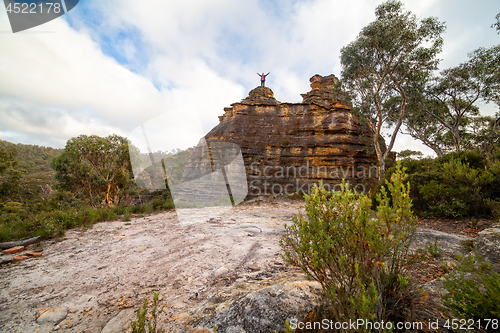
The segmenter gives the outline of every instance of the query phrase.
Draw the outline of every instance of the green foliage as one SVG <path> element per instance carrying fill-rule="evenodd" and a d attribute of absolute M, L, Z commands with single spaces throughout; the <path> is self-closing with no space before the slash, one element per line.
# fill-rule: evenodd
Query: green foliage
<path fill-rule="evenodd" d="M 420 151 L 415 151 L 408 149 L 404 150 L 403 150 L 397 153 L 397 157 L 400 159 L 409 158 L 421 158 L 423 155 L 424 154 Z"/>
<path fill-rule="evenodd" d="M 3 172 L 0 179 L 0 241 L 9 241 L 40 236 L 45 237 L 62 236 L 67 229 L 84 226 L 90 226 L 98 222 L 117 219 L 122 214 L 125 220 L 130 220 L 135 213 L 147 214 L 162 210 L 174 209 L 174 205 L 167 191 L 157 191 L 153 194 L 147 194 L 143 204 L 127 207 L 126 202 L 132 202 L 135 196 L 145 197 L 134 181 L 130 181 L 130 162 L 128 158 L 128 148 L 126 139 L 113 135 L 106 138 L 94 136 L 82 136 L 69 140 L 65 151 L 31 145 L 14 144 L 0 140 L 0 172 Z M 51 187 L 55 184 L 54 176 L 55 172 L 50 169 L 50 160 L 55 157 L 53 164 L 58 171 L 56 175 L 62 188 L 54 192 Z M 100 203 L 107 198 L 114 204 L 104 209 Z"/>
<path fill-rule="evenodd" d="M 65 231 L 72 228 L 81 227 L 89 227 L 98 222 L 109 221 L 118 219 L 118 216 L 123 214 L 127 221 L 131 219 L 132 214 L 143 213 L 153 213 L 155 210 L 151 202 L 140 205 L 130 206 L 117 206 L 109 208 L 99 208 L 81 205 L 74 207 L 68 204 L 58 205 L 54 208 L 47 206 L 37 210 L 33 208 L 30 212 L 26 207 L 21 204 L 16 202 L 0 205 L 0 211 L 6 215 L 0 217 L 0 242 L 10 241 L 38 236 L 46 237 L 59 236 L 63 236 Z M 156 210 L 166 210 L 174 208 L 171 199 L 163 202 Z"/>
<path fill-rule="evenodd" d="M 13 200 L 15 196 L 19 193 L 22 188 L 20 181 L 21 177 L 21 173 L 16 167 L 18 163 L 17 158 L 18 151 L 14 145 L 5 141 L 0 140 L 0 174 L 2 177 L 0 180 L 0 199 Z"/>
<path fill-rule="evenodd" d="M 289 321 L 285 321 L 285 331 L 284 329 L 283 333 L 293 333 L 293 330 L 291 328 L 289 323 L 287 322 Z M 277 329 L 276 331 L 275 329 L 274 333 L 278 333 Z M 216 332 L 215 328 L 214 327 L 214 332 Z"/>
<path fill-rule="evenodd" d="M 443 42 L 441 36 L 445 26 L 434 18 L 427 18 L 420 20 L 410 12 L 405 12 L 401 1 L 389 0 L 379 5 L 376 9 L 376 20 L 362 29 L 356 40 L 341 49 L 342 79 L 342 84 L 350 93 L 350 99 L 363 120 L 370 128 L 373 134 L 373 143 L 380 165 L 381 175 L 385 172 L 384 161 L 394 144 L 405 114 L 411 89 L 415 82 L 425 81 L 432 71 L 437 68 L 438 60 L 436 56 L 441 50 Z M 382 132 L 382 128 L 390 125 L 395 125 L 387 149 L 383 149 L 379 142 Z M 394 103 L 397 98 L 398 102 Z"/>
<path fill-rule="evenodd" d="M 433 242 L 428 242 L 425 247 L 425 251 L 435 258 L 440 257 L 442 253 L 442 249 L 439 246 L 436 240 Z"/>
<path fill-rule="evenodd" d="M 25 212 L 25 209 L 21 203 L 15 202 L 8 202 L 4 204 L 0 211 L 3 212 L 8 213 L 19 214 L 19 215 Z"/>
<path fill-rule="evenodd" d="M 408 102 L 408 109 L 403 118 L 403 122 L 407 129 L 407 133 L 415 139 L 419 140 L 425 145 L 433 150 L 439 158 L 453 147 L 453 138 L 449 130 L 434 117 L 430 116 L 426 111 L 426 107 L 432 109 L 434 113 L 442 117 L 446 116 L 447 111 L 442 105 L 431 99 L 425 99 L 420 93 L 421 87 L 416 87 L 411 93 Z M 424 84 L 424 81 L 418 84 Z"/>
<path fill-rule="evenodd" d="M 3 146 L 5 147 L 0 146 L 0 175 L 4 172 L 10 167 L 16 163 L 16 159 L 17 151 L 12 143 L 10 145 Z"/>
<path fill-rule="evenodd" d="M 75 193 L 82 193 L 95 205 L 104 199 L 108 207 L 115 197 L 122 195 L 122 190 L 127 183 L 131 172 L 128 144 L 126 139 L 117 135 L 111 135 L 105 138 L 94 135 L 89 136 L 81 135 L 81 136 L 69 139 L 63 153 L 53 160 L 52 166 L 56 172 L 56 178 L 60 183 L 62 189 L 71 191 Z"/>
<path fill-rule="evenodd" d="M 463 148 L 462 135 L 461 129 L 466 123 L 469 118 L 479 115 L 479 109 L 475 104 L 481 96 L 481 92 L 486 88 L 478 76 L 474 66 L 469 63 L 464 63 L 454 67 L 443 70 L 440 75 L 435 77 L 427 83 L 426 87 L 422 91 L 422 95 L 418 99 L 423 110 L 432 121 L 436 121 L 442 125 L 442 129 L 448 132 L 452 136 L 454 149 L 458 152 Z"/>
<path fill-rule="evenodd" d="M 491 141 L 491 134 L 495 133 L 496 125 L 488 129 L 488 118 L 479 116 L 479 109 L 476 104 L 481 100 L 488 102 L 493 102 L 500 106 L 500 44 L 489 48 L 480 48 L 469 54 L 469 60 L 457 66 L 443 70 L 440 75 L 426 81 L 414 82 L 409 102 L 409 111 L 405 116 L 405 124 L 409 130 L 409 134 L 420 140 L 426 145 L 435 150 L 438 156 L 452 148 L 458 152 L 464 149 L 477 149 L 483 152 L 486 141 Z"/>
<path fill-rule="evenodd" d="M 500 32 L 500 13 L 499 13 L 495 16 L 496 22 L 491 26 L 494 28 L 498 31 L 499 34 Z"/>
<path fill-rule="evenodd" d="M 498 148 L 500 141 L 500 133 L 498 129 L 500 118 L 496 118 L 491 116 L 478 116 L 476 117 L 471 117 L 465 122 L 464 127 L 461 131 L 462 145 L 463 149 L 467 151 L 474 151 L 478 152 L 486 158 L 490 158 L 494 156 L 494 151 Z"/>
<path fill-rule="evenodd" d="M 446 277 L 443 283 L 444 288 L 450 293 L 443 297 L 443 304 L 458 318 L 474 319 L 475 320 L 500 318 L 500 275 L 493 270 L 491 265 L 483 260 L 480 255 L 474 252 L 474 254 L 466 257 L 459 257 L 460 261 L 455 270 Z M 498 330 L 489 330 L 493 332 Z"/>
<path fill-rule="evenodd" d="M 461 152 L 459 153 L 451 153 L 440 159 L 426 159 L 416 160 L 406 159 L 401 161 L 408 171 L 407 180 L 413 185 L 410 193 L 413 203 L 413 211 L 421 216 L 451 217 L 478 216 L 490 216 L 500 212 L 500 206 L 498 200 L 500 196 L 499 186 L 500 182 L 500 161 L 487 161 L 479 154 L 472 152 Z M 388 179 L 395 169 L 389 169 L 386 175 Z"/>
<path fill-rule="evenodd" d="M 440 161 L 441 164 L 448 163 L 454 160 L 458 162 L 463 165 L 467 165 L 473 169 L 484 170 L 485 166 L 486 166 L 484 157 L 478 153 L 471 151 L 463 151 L 458 153 L 456 152 L 452 152 L 442 157 Z"/>
<path fill-rule="evenodd" d="M 0 151 L 3 149 L 12 149 L 16 151 L 16 158 L 17 162 L 16 167 L 23 175 L 33 173 L 52 171 L 50 166 L 52 159 L 57 156 L 62 152 L 62 149 L 55 149 L 50 147 L 46 147 L 34 145 L 18 144 L 14 144 L 6 141 L 0 140 Z"/>
<path fill-rule="evenodd" d="M 468 55 L 469 59 L 467 64 L 471 69 L 474 80 L 477 81 L 476 85 L 481 88 L 480 92 L 481 96 L 485 101 L 494 103 L 500 106 L 500 45 L 495 45 L 488 48 L 481 47 Z"/>
<path fill-rule="evenodd" d="M 474 250 L 474 243 L 472 239 L 468 239 L 470 240 L 465 240 L 461 241 L 461 244 L 466 251 L 469 252 L 470 252 Z"/>
<path fill-rule="evenodd" d="M 152 307 L 149 317 L 147 314 L 148 312 L 148 301 L 144 301 L 142 308 L 143 309 L 139 308 L 137 315 L 137 321 L 133 321 L 131 324 L 132 332 L 135 333 L 163 333 L 164 331 L 157 327 L 157 323 L 159 314 L 163 311 L 164 307 L 162 307 L 158 312 L 158 302 L 159 292 L 154 292 Z"/>
<path fill-rule="evenodd" d="M 0 185 L 0 197 L 7 197 L 13 199 L 19 194 L 22 188 L 20 181 L 21 177 L 21 172 L 16 169 L 11 168 L 6 172 L 6 176 L 4 175 L 2 183 Z"/>
<path fill-rule="evenodd" d="M 314 187 L 309 195 L 305 195 L 306 207 L 306 215 L 295 215 L 292 226 L 285 226 L 285 236 L 281 239 L 280 244 L 284 252 L 284 259 L 289 263 L 299 267 L 312 279 L 319 282 L 331 303 L 331 312 L 335 320 L 344 321 L 354 318 L 363 318 L 381 321 L 407 315 L 407 307 L 411 307 L 409 281 L 406 270 L 408 248 L 416 227 L 410 208 L 409 185 L 403 185 L 404 171 L 398 167 L 387 184 L 388 192 L 384 188 L 378 196 L 378 204 L 375 216 L 371 210 L 372 202 L 368 196 L 356 194 L 343 182 L 341 192 L 329 192 L 322 188 Z"/>

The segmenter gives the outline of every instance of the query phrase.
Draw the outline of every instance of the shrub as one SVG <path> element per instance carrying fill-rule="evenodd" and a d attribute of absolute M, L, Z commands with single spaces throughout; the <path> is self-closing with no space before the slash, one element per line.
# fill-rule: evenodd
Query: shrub
<path fill-rule="evenodd" d="M 410 195 L 412 199 L 414 212 L 421 216 L 450 217 L 454 218 L 468 216 L 483 216 L 500 215 L 500 206 L 498 199 L 500 199 L 500 161 L 485 162 L 481 155 L 473 152 L 450 153 L 439 159 L 426 159 L 418 160 L 406 159 L 401 162 L 408 170 L 408 176 L 405 180 L 412 184 Z M 386 176 L 390 177 L 396 168 L 387 170 Z"/>
<path fill-rule="evenodd" d="M 437 241 L 432 242 L 434 243 L 428 242 L 425 246 L 425 251 L 432 257 L 436 258 L 441 256 L 443 251 L 442 250 L 439 246 Z"/>
<path fill-rule="evenodd" d="M 156 199 L 151 202 L 153 209 L 154 210 L 159 210 L 165 202 L 165 200 L 163 199 Z"/>
<path fill-rule="evenodd" d="M 472 151 L 462 151 L 460 152 L 452 152 L 443 156 L 440 161 L 442 163 L 450 162 L 452 160 L 456 160 L 461 162 L 461 164 L 465 164 L 469 165 L 472 169 L 480 169 L 484 170 L 485 166 L 485 162 L 484 157 L 480 154 L 476 152 Z"/>
<path fill-rule="evenodd" d="M 9 213 L 21 215 L 25 212 L 25 208 L 24 207 L 21 203 L 15 202 L 8 202 L 4 204 L 0 211 L 0 212 L 4 212 Z"/>
<path fill-rule="evenodd" d="M 153 204 L 149 203 L 133 206 L 118 206 L 111 208 L 100 208 L 89 206 L 83 206 L 79 200 L 72 200 L 76 198 L 69 192 L 61 192 L 57 195 L 63 195 L 71 200 L 64 201 L 60 206 L 55 200 L 49 203 L 43 203 L 38 207 L 31 207 L 27 209 L 22 204 L 14 202 L 10 203 L 0 204 L 0 242 L 10 241 L 38 236 L 44 237 L 59 236 L 63 236 L 65 230 L 82 226 L 91 226 L 96 223 L 105 221 L 116 220 L 123 213 L 125 220 L 129 221 L 132 213 L 154 213 Z M 156 204 L 157 210 L 168 210 L 174 208 L 173 201 L 171 200 L 158 199 Z M 74 203 L 78 208 L 71 207 Z"/>
<path fill-rule="evenodd" d="M 170 200 L 166 200 L 164 204 L 162 206 L 163 209 L 168 210 L 175 209 L 175 206 L 173 200 L 169 199 Z"/>
<path fill-rule="evenodd" d="M 457 318 L 461 319 L 474 320 L 475 325 L 480 320 L 496 318 L 496 328 L 491 322 L 488 332 L 498 332 L 500 328 L 499 317 L 500 319 L 500 275 L 492 270 L 492 266 L 486 262 L 475 251 L 472 255 L 465 257 L 460 257 L 459 263 L 453 272 L 448 275 L 443 282 L 443 286 L 449 293 L 443 297 L 443 303 Z M 483 320 L 483 330 L 485 322 Z"/>
<path fill-rule="evenodd" d="M 409 185 L 403 185 L 404 172 L 398 165 L 390 180 L 386 182 L 388 193 L 383 187 L 378 197 L 378 204 L 376 214 L 371 211 L 372 202 L 368 196 L 355 194 L 346 184 L 342 183 L 340 192 L 329 192 L 321 187 L 314 187 L 309 195 L 305 195 L 306 207 L 306 215 L 295 215 L 292 226 L 285 226 L 285 236 L 279 241 L 284 253 L 283 257 L 285 261 L 302 269 L 308 277 L 319 282 L 331 303 L 330 311 L 335 320 L 344 321 L 355 318 L 364 318 L 376 321 L 391 319 L 407 319 L 411 305 L 412 292 L 407 271 L 407 252 L 416 228 L 410 208 Z"/>
<path fill-rule="evenodd" d="M 153 301 L 151 312 L 149 316 L 147 316 L 148 308 L 148 301 L 144 301 L 142 308 L 143 309 L 139 308 L 137 315 L 137 321 L 133 321 L 131 324 L 132 332 L 135 333 L 161 333 L 165 332 L 161 329 L 157 328 L 157 322 L 159 314 L 163 311 L 164 307 L 157 311 L 158 306 L 158 302 L 159 292 L 154 292 Z"/>

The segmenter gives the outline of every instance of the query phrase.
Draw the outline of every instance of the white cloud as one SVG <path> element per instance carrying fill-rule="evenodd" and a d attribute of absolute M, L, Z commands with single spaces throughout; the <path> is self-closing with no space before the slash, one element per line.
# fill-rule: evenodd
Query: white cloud
<path fill-rule="evenodd" d="M 224 107 L 245 97 L 247 92 L 259 84 L 256 72 L 271 71 L 267 84 L 274 90 L 276 98 L 283 102 L 297 102 L 301 100 L 300 94 L 309 91 L 309 78 L 315 74 L 340 74 L 340 49 L 354 39 L 361 28 L 375 19 L 374 8 L 383 1 L 362 0 L 342 1 L 321 0 L 297 1 L 192 0 L 188 1 L 151 0 L 146 3 L 134 0 L 82 1 L 67 17 L 71 24 L 60 18 L 22 34 L 4 33 L 10 29 L 6 13 L 0 10 L 0 66 L 0 138 L 63 146 L 69 137 L 81 134 L 127 134 L 141 123 L 165 112 L 175 112 L 187 104 L 197 112 L 204 132 L 216 125 Z M 461 2 L 462 7 L 450 12 L 451 0 L 426 0 L 417 2 L 407 1 L 406 7 L 420 17 L 436 16 L 447 21 L 449 34 L 442 57 L 446 57 L 447 66 L 463 61 L 466 53 L 497 36 L 485 21 L 477 17 L 486 10 L 478 6 Z M 481 4 L 491 12 L 496 2 L 483 0 Z M 406 139 L 401 139 L 403 146 L 413 145 Z M 51 31 L 55 33 L 34 33 L 38 31 Z M 470 17 L 470 22 L 464 22 L 463 17 Z"/>
<path fill-rule="evenodd" d="M 84 133 L 102 132 L 106 129 L 123 133 L 137 123 L 148 119 L 164 111 L 168 106 L 168 94 L 159 92 L 148 79 L 132 72 L 120 65 L 113 59 L 104 55 L 99 46 L 86 35 L 71 29 L 64 20 L 56 20 L 46 24 L 43 29 L 54 33 L 0 34 L 2 46 L 0 53 L 0 94 L 3 107 L 0 110 L 2 117 L 1 130 L 16 131 L 38 134 L 47 138 L 51 136 L 60 138 L 59 146 L 70 137 Z M 38 119 L 38 131 L 32 127 L 33 119 Z M 0 21 L 7 19 L 4 14 Z M 87 113 L 85 118 L 82 113 Z"/>

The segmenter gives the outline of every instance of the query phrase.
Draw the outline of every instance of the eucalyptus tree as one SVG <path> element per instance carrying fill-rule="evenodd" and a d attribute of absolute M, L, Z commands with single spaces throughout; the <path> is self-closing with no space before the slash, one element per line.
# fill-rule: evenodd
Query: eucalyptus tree
<path fill-rule="evenodd" d="M 407 115 L 411 118 L 423 117 L 419 111 L 425 112 L 452 134 L 454 148 L 458 153 L 463 147 L 462 139 L 464 126 L 468 124 L 470 119 L 479 116 L 479 109 L 476 104 L 481 100 L 495 103 L 500 106 L 500 45 L 489 48 L 481 48 L 469 54 L 469 60 L 457 66 L 443 70 L 440 74 L 428 81 L 419 98 L 420 108 L 416 108 L 414 113 Z"/>
<path fill-rule="evenodd" d="M 403 10 L 403 4 L 399 1 L 391 0 L 383 3 L 376 8 L 376 20 L 363 28 L 354 41 L 341 49 L 342 83 L 358 113 L 370 128 L 373 134 L 372 141 L 378 158 L 380 170 L 379 177 L 381 178 L 385 171 L 385 160 L 393 147 L 397 134 L 401 127 L 408 104 L 409 93 L 415 82 L 424 82 L 437 67 L 438 63 L 437 54 L 441 51 L 443 42 L 441 35 L 445 29 L 444 24 L 431 17 L 420 20 L 411 12 Z M 382 130 L 385 126 L 392 129 L 389 143 L 385 149 L 381 143 Z M 395 107 L 390 107 L 386 104 L 399 97 L 399 105 Z"/>
<path fill-rule="evenodd" d="M 16 167 L 18 162 L 17 158 L 16 156 L 18 152 L 14 144 L 7 143 L 2 147 L 0 147 L 0 175 L 2 175 L 0 182 L 0 198 L 5 198 L 3 197 L 10 196 L 12 200 L 12 196 L 18 194 L 22 187 L 20 181 L 22 174 L 20 170 Z"/>
<path fill-rule="evenodd" d="M 450 145 L 451 141 L 449 136 L 449 132 L 446 127 L 436 120 L 428 115 L 424 110 L 419 100 L 416 100 L 410 97 L 407 110 L 403 118 L 403 122 L 405 130 L 401 130 L 401 133 L 410 135 L 412 137 L 420 141 L 426 146 L 432 149 L 438 157 L 441 157 L 450 150 Z M 444 109 L 432 101 L 424 101 L 424 104 L 435 110 L 442 116 L 444 116 Z M 435 104 L 432 106 L 429 104 Z"/>
<path fill-rule="evenodd" d="M 500 13 L 499 13 L 495 16 L 496 20 L 496 22 L 491 26 L 494 28 L 499 32 L 496 33 L 500 34 Z"/>
<path fill-rule="evenodd" d="M 16 150 L 14 145 L 7 145 L 4 147 L 0 147 L 0 175 L 4 172 L 10 167 L 16 164 L 16 160 L 17 150 Z"/>
<path fill-rule="evenodd" d="M 128 144 L 127 140 L 123 137 L 114 134 L 104 138 L 94 135 L 82 135 L 69 139 L 62 154 L 53 159 L 52 166 L 56 172 L 56 179 L 59 181 L 62 188 L 77 193 L 83 193 L 93 203 L 98 199 L 104 199 L 108 207 L 112 201 L 112 197 L 118 194 L 121 188 L 125 186 L 129 178 L 131 170 Z"/>

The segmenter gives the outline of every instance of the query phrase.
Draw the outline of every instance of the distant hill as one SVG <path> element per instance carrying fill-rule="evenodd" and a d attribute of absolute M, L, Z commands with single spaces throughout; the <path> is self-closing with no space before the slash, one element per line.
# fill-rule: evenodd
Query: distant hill
<path fill-rule="evenodd" d="M 51 188 L 55 186 L 57 182 L 54 177 L 56 172 L 50 166 L 52 159 L 62 153 L 64 149 L 56 149 L 49 147 L 25 144 L 15 144 L 4 140 L 0 140 L 0 148 L 10 148 L 14 147 L 17 151 L 16 157 L 17 163 L 13 168 L 21 172 L 22 176 L 20 182 L 22 189 L 17 195 L 10 195 L 3 200 L 11 200 L 26 203 L 34 200 L 36 201 L 39 196 L 40 191 L 42 187 L 47 188 L 47 184 Z M 7 177 L 8 172 L 0 176 L 0 184 L 3 178 Z"/>
<path fill-rule="evenodd" d="M 53 171 L 50 165 L 53 157 L 57 156 L 63 152 L 63 149 L 58 149 L 36 145 L 22 144 L 15 144 L 4 140 L 0 140 L 0 147 L 14 147 L 17 149 L 17 153 L 16 157 L 18 162 L 16 168 L 24 174 Z"/>

